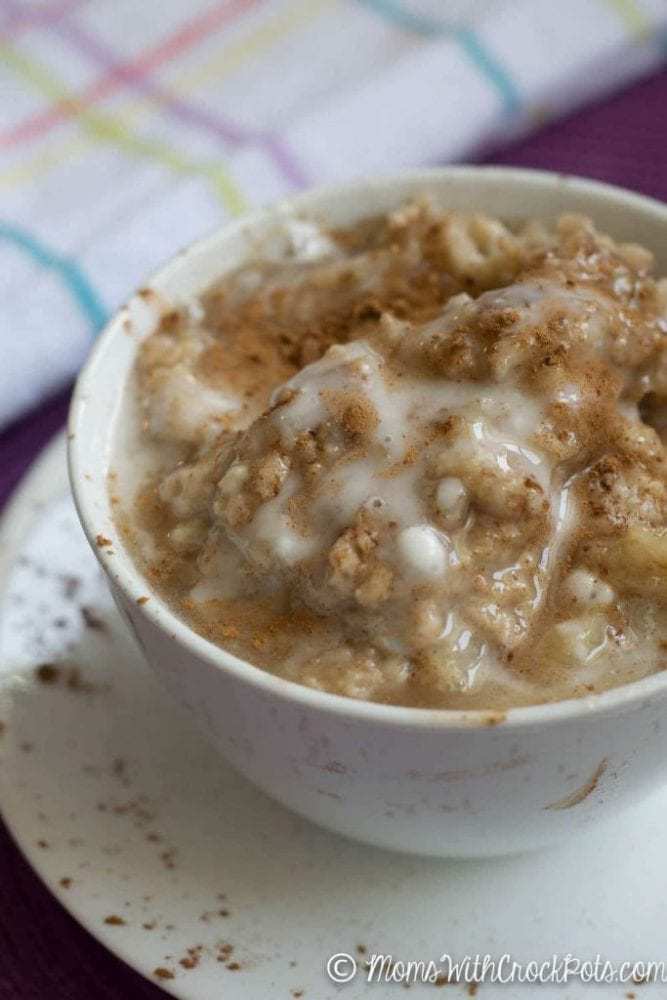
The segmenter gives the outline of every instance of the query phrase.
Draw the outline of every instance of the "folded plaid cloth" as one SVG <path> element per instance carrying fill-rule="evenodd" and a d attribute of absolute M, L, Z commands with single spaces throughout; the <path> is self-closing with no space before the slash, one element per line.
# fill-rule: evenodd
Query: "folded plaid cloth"
<path fill-rule="evenodd" d="M 667 50 L 667 5 L 661 0 L 365 0 L 165 0 L 158 4 L 137 4 L 132 0 L 0 0 L 0 118 L 0 346 L 0 426 L 66 381 L 81 364 L 95 335 L 115 307 L 162 261 L 188 241 L 243 210 L 311 184 L 468 157 L 485 144 L 525 131 L 661 66 Z"/>

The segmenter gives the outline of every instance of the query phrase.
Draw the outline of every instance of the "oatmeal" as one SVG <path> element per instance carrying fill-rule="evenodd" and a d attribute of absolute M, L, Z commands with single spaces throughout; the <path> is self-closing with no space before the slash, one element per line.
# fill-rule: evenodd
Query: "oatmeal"
<path fill-rule="evenodd" d="M 615 243 L 582 217 L 563 215 L 554 227 L 534 221 L 514 228 L 482 215 L 440 212 L 425 201 L 342 232 L 325 232 L 307 221 L 288 224 L 261 258 L 225 277 L 193 306 L 163 307 L 158 329 L 142 343 L 136 367 L 136 395 L 141 413 L 140 445 L 151 471 L 132 504 L 119 515 L 126 536 L 152 584 L 199 633 L 259 666 L 300 683 L 352 697 L 415 706 L 501 708 L 567 698 L 616 686 L 667 667 L 667 283 L 651 278 L 652 256 L 639 246 Z"/>

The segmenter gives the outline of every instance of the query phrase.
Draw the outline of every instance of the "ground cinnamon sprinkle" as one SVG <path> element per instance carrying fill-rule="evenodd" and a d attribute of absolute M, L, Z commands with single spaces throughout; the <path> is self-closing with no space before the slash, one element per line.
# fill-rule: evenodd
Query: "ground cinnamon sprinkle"
<path fill-rule="evenodd" d="M 187 954 L 179 960 L 179 964 L 186 970 L 191 970 L 197 967 L 200 962 L 203 950 L 203 945 L 198 945 L 187 949 Z"/>
<path fill-rule="evenodd" d="M 110 546 L 114 543 L 107 537 L 100 533 L 96 534 L 96 542 L 97 546 L 101 548 Z"/>
<path fill-rule="evenodd" d="M 168 969 L 163 967 L 158 967 L 154 969 L 153 974 L 156 978 L 163 980 L 171 980 L 175 978 L 174 973 Z"/>
<path fill-rule="evenodd" d="M 62 584 L 64 597 L 69 601 L 73 600 L 81 586 L 81 580 L 76 576 L 69 574 L 65 574 L 60 577 Z"/>
<path fill-rule="evenodd" d="M 358 436 L 366 439 L 375 432 L 379 423 L 379 415 L 371 402 L 359 392 L 343 390 L 322 390 L 321 396 L 327 408 L 339 421 L 345 430 L 353 437 Z"/>
<path fill-rule="evenodd" d="M 175 849 L 169 849 L 164 851 L 160 854 L 160 858 L 165 868 L 169 870 L 173 870 L 176 866 L 175 859 L 176 853 Z"/>
<path fill-rule="evenodd" d="M 107 627 L 105 623 L 94 609 L 89 606 L 82 606 L 80 610 L 85 625 L 92 630 L 103 632 L 107 630 Z"/>
<path fill-rule="evenodd" d="M 104 918 L 104 923 L 108 925 L 115 926 L 122 926 L 126 925 L 125 919 L 117 915 L 110 915 Z"/>
<path fill-rule="evenodd" d="M 506 720 L 507 716 L 505 712 L 496 712 L 487 714 L 484 719 L 484 725 L 489 727 L 493 727 L 499 725 Z"/>
<path fill-rule="evenodd" d="M 79 667 L 73 666 L 66 671 L 66 687 L 70 690 L 76 692 L 90 692 L 95 690 L 96 685 L 88 681 L 84 680 L 81 671 Z"/>
<path fill-rule="evenodd" d="M 53 684 L 59 679 L 60 671 L 55 665 L 46 663 L 35 668 L 35 675 L 38 681 L 43 684 Z"/>

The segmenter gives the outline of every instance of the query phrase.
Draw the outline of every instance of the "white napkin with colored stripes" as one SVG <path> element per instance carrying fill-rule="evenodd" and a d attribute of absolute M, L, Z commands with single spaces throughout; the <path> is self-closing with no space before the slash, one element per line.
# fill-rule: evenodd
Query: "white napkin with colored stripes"
<path fill-rule="evenodd" d="M 0 427 L 72 377 L 109 314 L 156 266 L 186 243 L 250 205 L 266 202 L 305 186 L 409 166 L 465 159 L 484 143 L 519 133 L 655 69 L 667 52 L 667 4 L 662 0 L 242 0 L 160 0 L 160 5 L 113 0 L 0 0 L 0 347 Z"/>

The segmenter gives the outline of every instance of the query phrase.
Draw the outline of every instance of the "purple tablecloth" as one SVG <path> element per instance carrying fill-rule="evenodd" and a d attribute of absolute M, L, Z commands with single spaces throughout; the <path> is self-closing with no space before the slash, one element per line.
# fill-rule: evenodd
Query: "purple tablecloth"
<path fill-rule="evenodd" d="M 36 879 L 0 823 L 0 1000 L 70 1000 L 156 998 L 164 995 L 104 951 L 87 933 L 80 929 Z M 667 201 L 667 70 L 612 99 L 580 113 L 488 158 L 491 162 L 549 169 L 592 177 L 631 188 Z M 0 507 L 40 449 L 65 421 L 69 392 L 65 392 L 0 435 Z"/>

